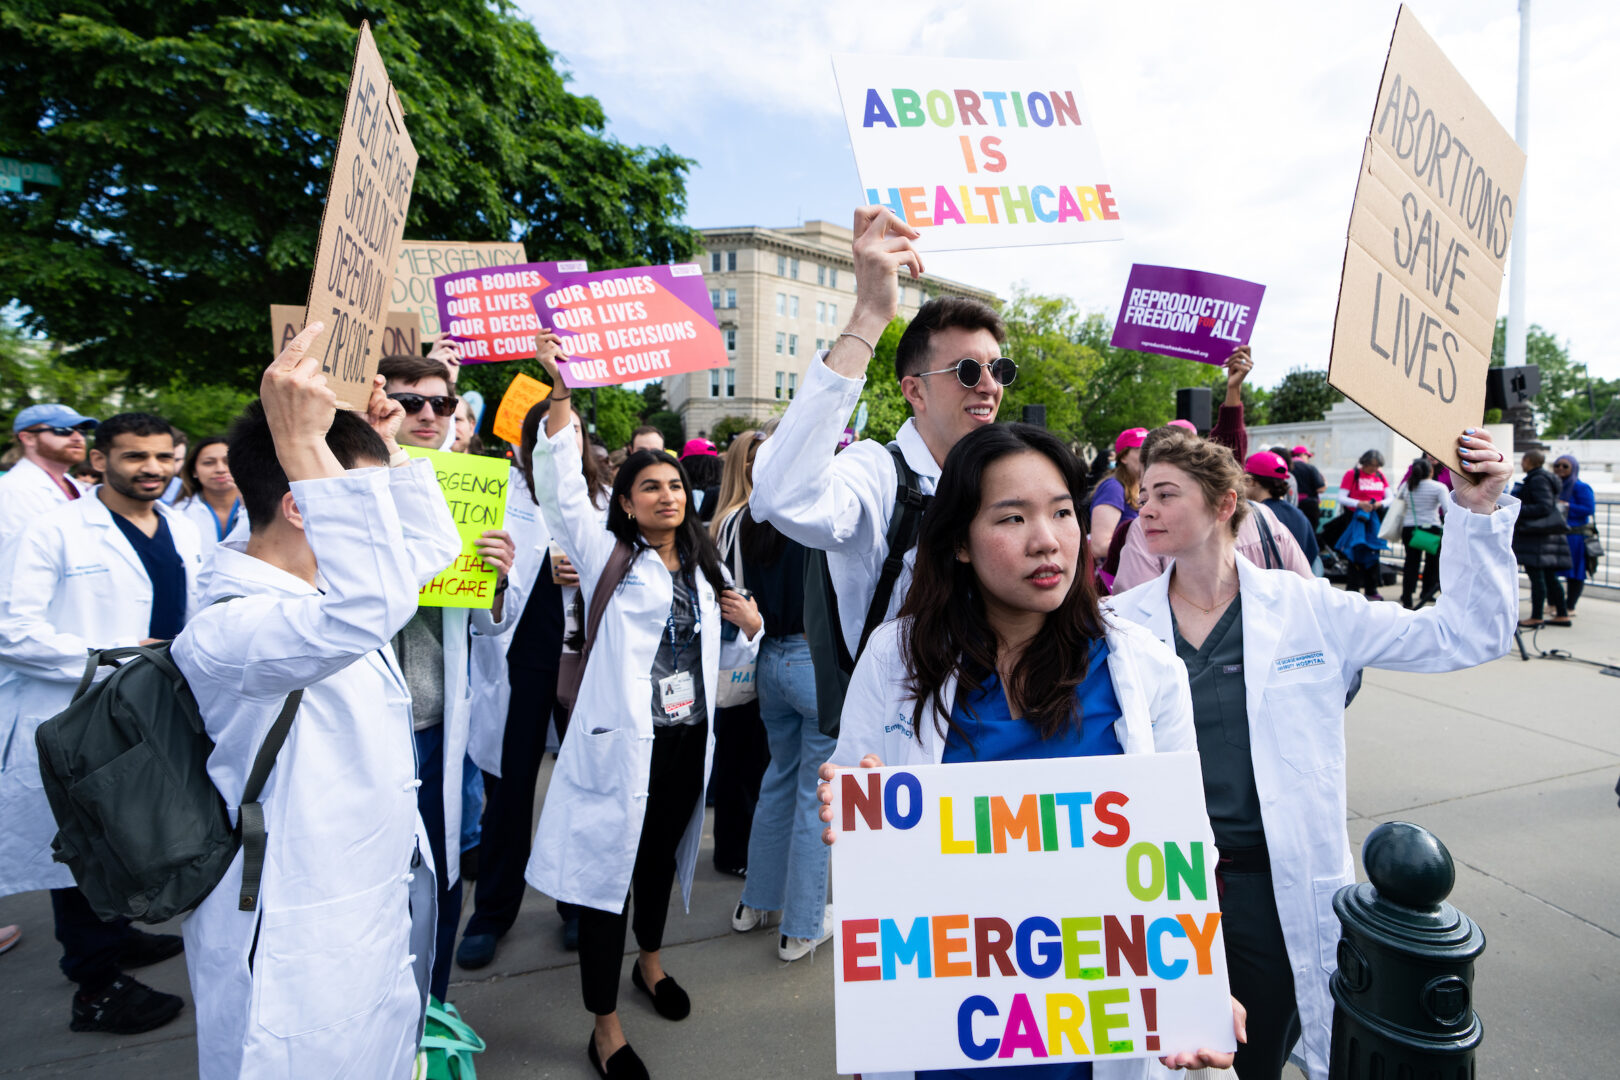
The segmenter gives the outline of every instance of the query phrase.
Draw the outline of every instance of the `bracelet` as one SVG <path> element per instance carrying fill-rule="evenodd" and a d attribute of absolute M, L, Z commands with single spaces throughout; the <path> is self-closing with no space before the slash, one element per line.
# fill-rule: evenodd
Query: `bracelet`
<path fill-rule="evenodd" d="M 838 335 L 840 339 L 846 337 L 854 338 L 856 340 L 867 346 L 870 352 L 871 358 L 875 358 L 875 347 L 870 341 L 859 335 L 845 330 Z"/>
<path fill-rule="evenodd" d="M 505 592 L 509 584 L 509 578 L 503 578 L 497 585 L 493 592 L 493 596 L 499 596 Z"/>
<path fill-rule="evenodd" d="M 567 394 L 560 394 L 552 393 L 549 398 L 550 402 L 569 401 L 571 398 L 571 391 Z"/>
<path fill-rule="evenodd" d="M 396 468 L 408 464 L 412 459 L 404 449 L 400 448 L 395 450 L 388 460 L 389 467 Z"/>

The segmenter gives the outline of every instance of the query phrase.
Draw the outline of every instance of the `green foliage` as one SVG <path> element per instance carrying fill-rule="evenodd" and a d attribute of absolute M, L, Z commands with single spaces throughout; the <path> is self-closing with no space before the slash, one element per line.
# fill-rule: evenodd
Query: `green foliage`
<path fill-rule="evenodd" d="M 184 432 L 193 440 L 211 435 L 224 434 L 234 419 L 257 395 L 257 385 L 251 391 L 228 385 L 188 385 L 177 381 L 151 395 L 145 395 L 140 403 L 131 406 L 159 415 Z"/>
<path fill-rule="evenodd" d="M 1175 417 L 1175 391 L 1179 388 L 1206 385 L 1210 378 L 1210 366 L 1193 361 L 1116 348 L 1109 344 L 1113 329 L 1102 314 L 1092 314 L 1081 321 L 1077 333 L 1077 343 L 1094 351 L 1102 360 L 1079 390 L 1080 440 L 1111 452 L 1117 434 L 1129 427 L 1159 427 Z M 1224 375 L 1221 392 L 1224 397 Z"/>
<path fill-rule="evenodd" d="M 627 147 L 606 134 L 606 117 L 596 99 L 569 93 L 538 33 L 507 0 L 445 0 L 429 5 L 397 0 L 315 0 L 293 6 L 274 0 L 227 0 L 178 4 L 147 0 L 10 0 L 0 12 L 0 153 L 54 165 L 62 185 L 0 194 L 0 294 L 25 304 L 27 329 L 75 347 L 65 358 L 76 367 L 122 371 L 136 387 L 221 383 L 251 389 L 265 363 L 266 305 L 305 298 L 358 24 L 368 18 L 404 106 L 420 159 L 406 230 L 412 239 L 521 240 L 534 259 L 583 258 L 599 268 L 686 259 L 699 247 L 695 232 L 680 224 L 689 161 L 666 148 Z"/>
<path fill-rule="evenodd" d="M 1571 361 L 1567 343 L 1561 342 L 1537 323 L 1527 327 L 1525 363 L 1539 367 L 1540 390 L 1530 403 L 1540 432 L 1545 437 L 1563 437 L 1594 416 L 1592 408 L 1598 387 L 1588 396 L 1589 375 L 1586 365 Z M 1505 364 L 1506 341 L 1506 320 L 1504 316 L 1496 322 L 1490 366 L 1501 367 Z"/>
<path fill-rule="evenodd" d="M 678 450 L 684 445 L 686 438 L 683 420 L 679 414 L 668 409 L 652 413 L 644 418 L 645 423 L 656 428 L 662 433 L 666 447 Z"/>
<path fill-rule="evenodd" d="M 728 415 L 717 421 L 710 430 L 709 439 L 722 451 L 726 450 L 734 438 L 738 433 L 749 430 L 757 430 L 763 426 L 764 421 L 733 415 Z"/>
<path fill-rule="evenodd" d="M 1269 422 L 1277 424 L 1316 421 L 1322 420 L 1332 405 L 1342 400 L 1344 396 L 1328 385 L 1326 371 L 1295 368 L 1287 373 L 1271 393 Z"/>
<path fill-rule="evenodd" d="M 867 369 L 867 379 L 860 400 L 868 405 L 868 423 L 860 437 L 886 443 L 893 439 L 910 414 L 910 406 L 905 400 L 895 375 L 894 366 L 899 340 L 907 324 L 897 317 L 889 323 L 876 343 L 875 355 Z"/>
<path fill-rule="evenodd" d="M 72 367 L 64 363 L 61 346 L 30 338 L 10 322 L 0 321 L 0 425 L 0 437 L 9 440 L 12 420 L 21 409 L 38 403 L 61 402 L 90 417 L 100 418 L 122 410 L 115 403 L 122 399 L 119 392 L 123 377 L 119 372 Z"/>
<path fill-rule="evenodd" d="M 1052 432 L 1072 441 L 1085 441 L 1088 434 L 1080 406 L 1081 391 L 1104 364 L 1104 357 L 1085 339 L 1085 316 L 1069 299 L 1037 296 L 1019 291 L 1002 312 L 1009 333 L 1005 352 L 1019 364 L 1019 376 L 1012 386 L 1005 390 L 998 416 L 1005 421 L 1020 420 L 1024 405 L 1039 404 L 1046 406 L 1046 425 Z"/>
<path fill-rule="evenodd" d="M 595 430 L 611 451 L 627 444 L 635 428 L 640 426 L 640 411 L 644 401 L 642 394 L 615 385 L 597 388 L 589 392 L 594 401 Z"/>
<path fill-rule="evenodd" d="M 668 411 L 668 405 L 661 379 L 648 382 L 642 389 L 643 403 L 641 413 L 645 424 L 647 418 L 657 413 Z"/>

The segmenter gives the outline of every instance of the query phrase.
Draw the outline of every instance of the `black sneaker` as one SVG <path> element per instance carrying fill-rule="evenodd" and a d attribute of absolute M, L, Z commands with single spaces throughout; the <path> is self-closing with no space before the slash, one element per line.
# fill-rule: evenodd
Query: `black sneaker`
<path fill-rule="evenodd" d="M 120 946 L 118 960 L 120 968 L 126 969 L 144 967 L 180 954 L 184 949 L 182 936 L 169 934 L 151 934 L 130 927 L 127 936 Z"/>
<path fill-rule="evenodd" d="M 98 1031 L 116 1034 L 137 1034 L 155 1029 L 173 1020 L 182 1010 L 184 1001 L 178 996 L 159 992 L 126 975 L 122 975 L 96 995 L 88 997 L 82 993 L 76 993 L 73 998 L 71 1030 L 78 1032 Z"/>

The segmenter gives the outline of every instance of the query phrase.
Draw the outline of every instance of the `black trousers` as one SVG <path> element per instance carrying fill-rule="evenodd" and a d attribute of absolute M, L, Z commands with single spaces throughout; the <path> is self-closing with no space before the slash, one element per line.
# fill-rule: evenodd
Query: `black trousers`
<path fill-rule="evenodd" d="M 129 920 L 121 918 L 105 923 L 96 915 L 81 891 L 76 887 L 50 889 L 56 936 L 63 949 L 60 967 L 66 977 L 77 984 L 84 994 L 93 995 L 115 980 L 122 972 L 119 960 L 120 949 L 131 933 Z"/>
<path fill-rule="evenodd" d="M 1292 971 L 1276 909 L 1271 872 L 1218 872 L 1222 889 L 1221 902 L 1223 932 L 1231 993 L 1247 1010 L 1247 1043 L 1239 1046 L 1233 1067 L 1238 1080 L 1279 1080 L 1288 1057 L 1301 1032 Z"/>
<path fill-rule="evenodd" d="M 512 694 L 502 742 L 501 777 L 484 772 L 485 793 L 479 873 L 474 890 L 474 910 L 464 933 L 505 935 L 515 923 L 526 889 L 524 873 L 529 858 L 534 830 L 533 810 L 538 773 L 545 751 L 547 723 L 553 712 L 558 672 L 516 663 L 508 671 Z M 566 713 L 556 718 L 560 734 L 566 730 Z"/>
<path fill-rule="evenodd" d="M 1531 589 L 1531 619 L 1542 619 L 1546 602 L 1550 599 L 1555 616 L 1561 617 L 1567 614 L 1566 599 L 1560 570 L 1542 567 L 1525 567 Z"/>
<path fill-rule="evenodd" d="M 702 793 L 708 726 L 705 720 L 699 724 L 656 727 L 642 830 L 632 873 L 631 894 L 635 901 L 633 925 L 638 949 L 651 952 L 661 948 L 671 894 L 676 876 L 676 850 Z M 579 954 L 584 1005 L 597 1016 L 615 1013 L 630 905 L 628 899 L 624 909 L 616 913 L 585 907 L 579 908 Z"/>
<path fill-rule="evenodd" d="M 419 812 L 428 836 L 438 882 L 438 911 L 434 959 L 429 992 L 443 1002 L 447 991 L 456 933 L 463 905 L 463 888 L 459 880 L 452 886 L 449 882 L 450 863 L 445 848 L 445 821 L 444 808 L 445 786 L 444 726 L 442 723 L 415 733 L 420 785 L 417 790 Z M 462 795 L 458 789 L 453 795 L 458 801 Z"/>
<path fill-rule="evenodd" d="M 770 762 L 770 751 L 756 700 L 747 704 L 716 710 L 714 763 L 710 785 L 714 808 L 714 866 L 723 872 L 732 873 L 745 869 L 754 811 L 764 773 Z"/>
<path fill-rule="evenodd" d="M 1422 565 L 1420 598 L 1438 592 L 1440 584 L 1438 574 L 1438 554 L 1433 552 L 1425 552 L 1413 547 L 1410 542 L 1417 529 L 1413 527 L 1402 527 L 1402 537 L 1405 548 L 1402 583 L 1402 600 L 1412 598 L 1419 581 L 1419 566 Z"/>

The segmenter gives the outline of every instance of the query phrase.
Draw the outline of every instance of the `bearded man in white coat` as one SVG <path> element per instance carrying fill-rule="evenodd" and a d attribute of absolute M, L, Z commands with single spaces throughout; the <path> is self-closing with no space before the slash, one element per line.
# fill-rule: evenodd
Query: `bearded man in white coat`
<path fill-rule="evenodd" d="M 243 854 L 183 926 L 197 1018 L 201 1078 L 399 1078 L 409 1075 L 423 1018 L 434 912 L 433 891 L 411 889 L 434 873 L 416 804 L 408 689 L 388 641 L 415 611 L 418 590 L 460 552 L 460 542 L 430 465 L 409 459 L 392 440 L 402 413 L 375 385 L 366 417 L 340 411 L 308 347 L 321 323 L 295 338 L 264 374 L 260 400 L 238 420 L 230 435 L 229 455 L 251 529 L 245 543 L 228 539 L 216 549 L 210 594 L 238 598 L 206 608 L 176 641 L 171 654 L 189 682 L 214 747 L 208 772 L 235 816 L 258 749 L 291 692 L 303 690 L 296 714 L 260 797 L 267 837 L 257 904 L 241 911 Z"/>

